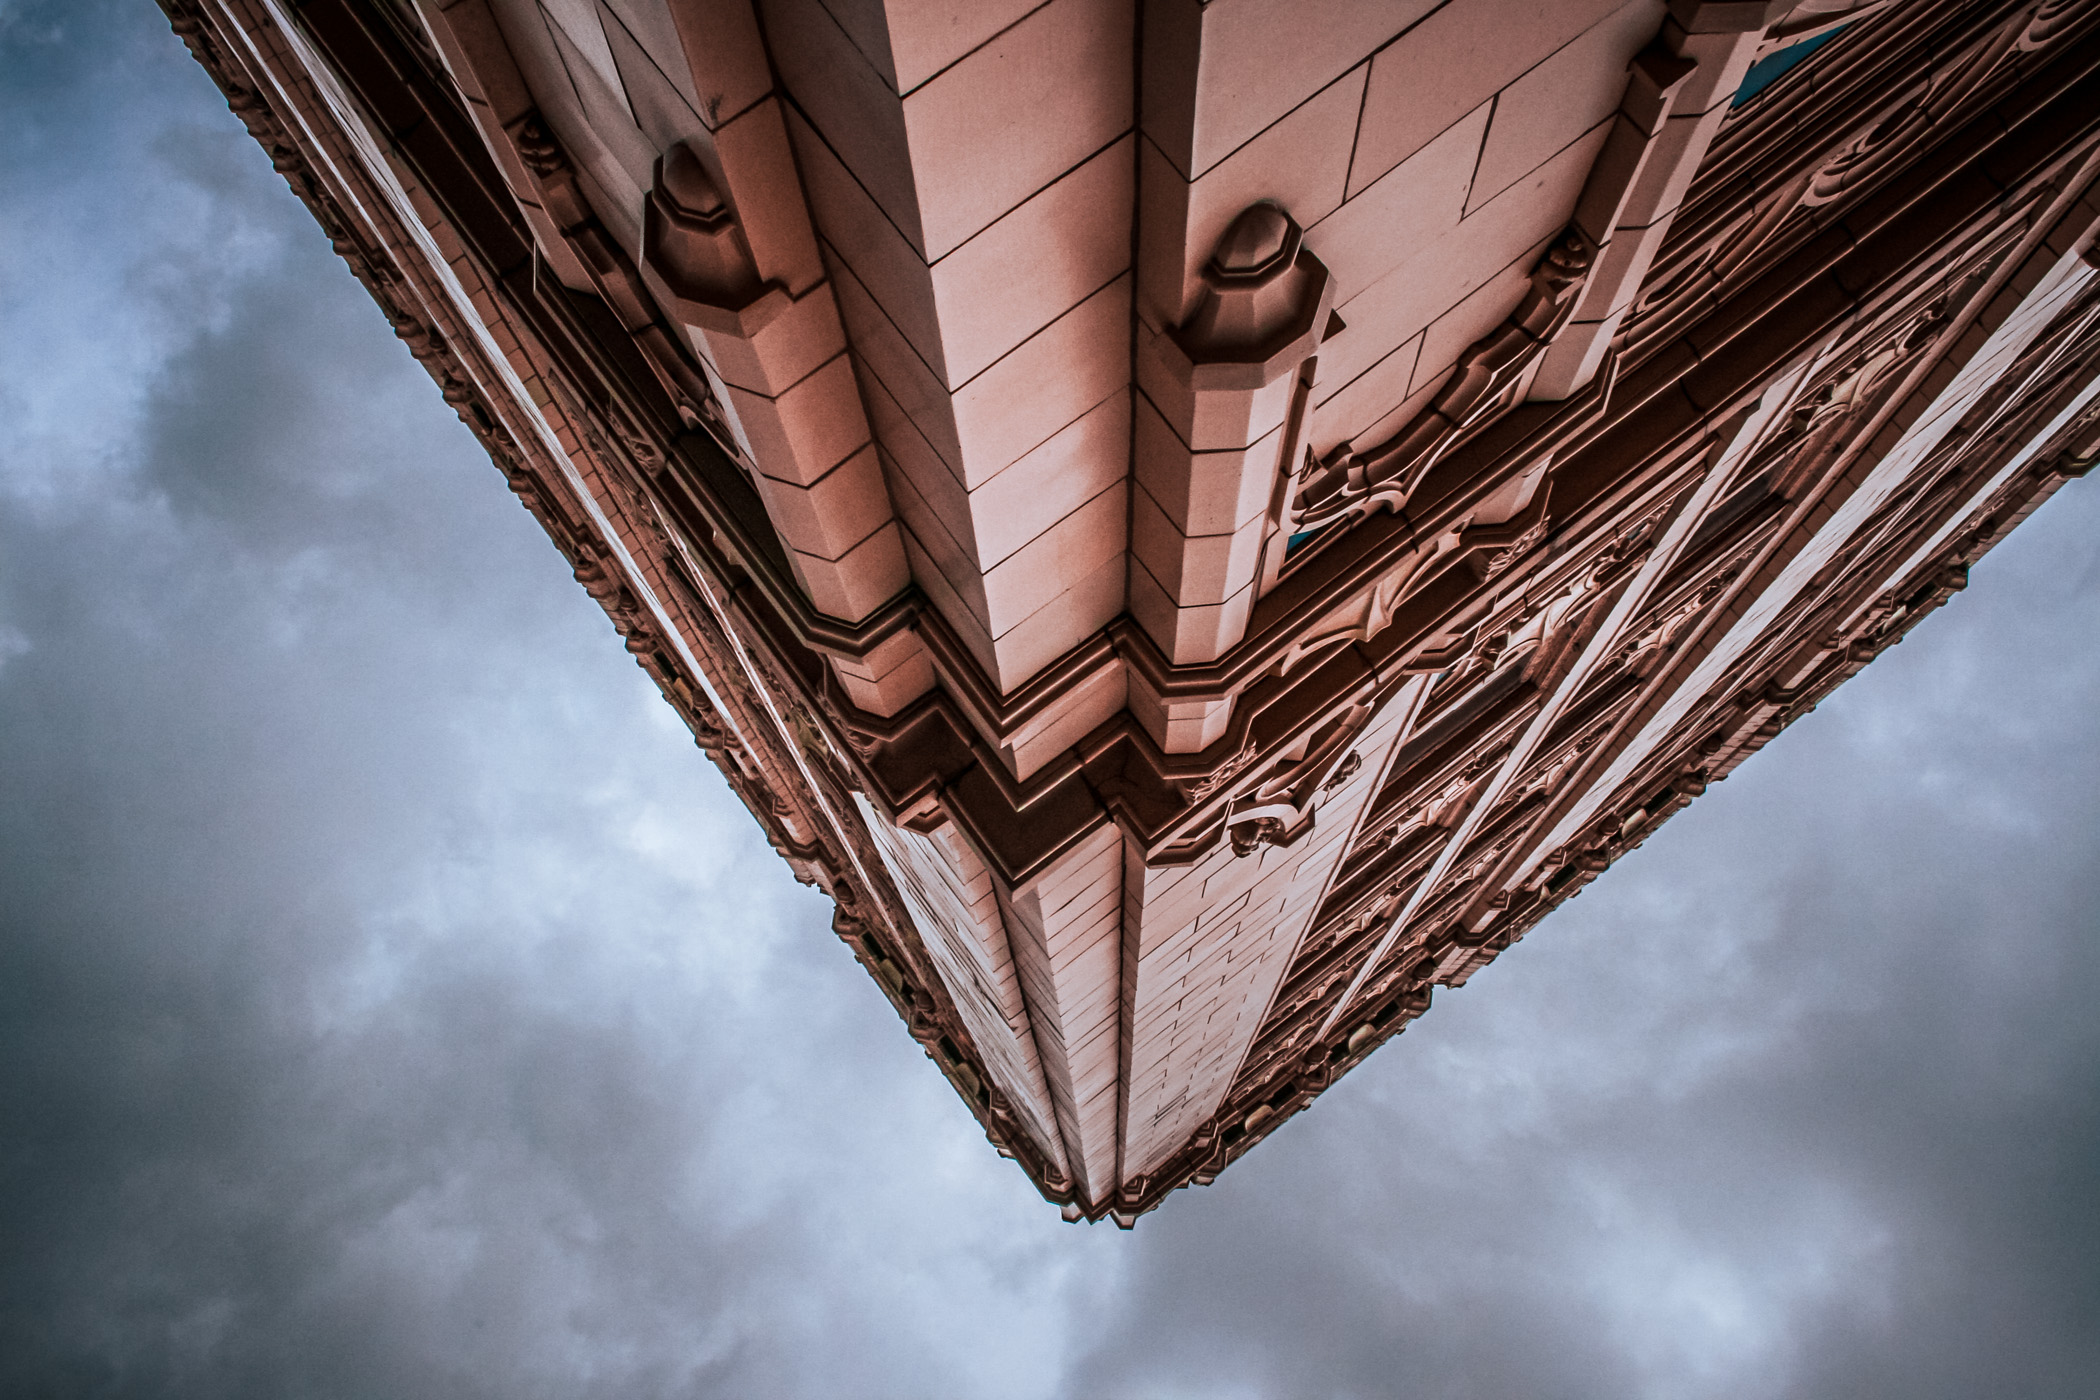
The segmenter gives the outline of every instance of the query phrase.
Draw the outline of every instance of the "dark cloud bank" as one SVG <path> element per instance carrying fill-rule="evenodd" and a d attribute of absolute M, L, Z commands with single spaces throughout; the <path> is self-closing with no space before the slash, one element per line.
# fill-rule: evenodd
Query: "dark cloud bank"
<path fill-rule="evenodd" d="M 985 1144 L 742 813 L 150 6 L 0 3 L 0 688 L 0 1392 L 8 1396 L 411 1397 L 2072 1397 L 2100 1390 L 2100 949 L 2095 940 L 2100 809 L 2100 486 L 2071 487 L 1980 569 L 1967 594 L 1209 1191 L 1183 1193 L 1131 1235 L 1064 1225 Z"/>

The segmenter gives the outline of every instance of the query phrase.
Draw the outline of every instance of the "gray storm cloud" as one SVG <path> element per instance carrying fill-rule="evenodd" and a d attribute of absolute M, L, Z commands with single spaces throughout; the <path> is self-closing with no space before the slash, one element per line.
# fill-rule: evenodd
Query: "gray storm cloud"
<path fill-rule="evenodd" d="M 2100 485 L 2071 486 L 1976 571 L 1971 590 L 1207 1191 L 1183 1192 L 1132 1234 L 1064 1225 L 991 1150 L 726 789 L 150 5 L 0 2 L 0 487 L 0 1394 L 27 1396 L 1497 1397 L 2090 1396 L 2100 1361 Z"/>

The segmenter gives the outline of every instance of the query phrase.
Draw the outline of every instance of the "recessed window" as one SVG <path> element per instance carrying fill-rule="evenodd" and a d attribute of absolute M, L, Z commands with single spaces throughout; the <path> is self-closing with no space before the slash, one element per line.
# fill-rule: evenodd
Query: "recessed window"
<path fill-rule="evenodd" d="M 1748 70 L 1731 103 L 1731 109 L 1741 108 L 1781 79 L 1850 26 L 1840 25 L 1792 45 L 1777 50 L 1756 61 Z"/>

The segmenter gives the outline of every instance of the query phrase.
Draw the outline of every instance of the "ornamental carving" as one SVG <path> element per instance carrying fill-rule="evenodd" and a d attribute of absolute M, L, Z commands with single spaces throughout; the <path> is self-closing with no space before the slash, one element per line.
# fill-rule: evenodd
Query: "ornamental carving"
<path fill-rule="evenodd" d="M 1296 756 L 1287 749 L 1283 763 L 1274 774 L 1232 803 L 1227 812 L 1226 833 L 1235 856 L 1245 857 L 1264 845 L 1289 847 L 1312 829 L 1319 800 L 1359 769 L 1362 758 L 1349 748 L 1373 715 L 1373 705 L 1358 701 L 1313 734 L 1300 741 Z"/>
<path fill-rule="evenodd" d="M 1464 527 L 1463 523 L 1408 552 L 1384 574 L 1307 627 L 1280 657 L 1275 672 L 1285 676 L 1308 657 L 1347 642 L 1367 642 L 1389 626 L 1412 585 L 1434 574 L 1437 563 L 1458 550 Z"/>
<path fill-rule="evenodd" d="M 2008 352 L 1956 444 L 1836 520 L 1824 564 L 1694 696 L 1672 663 L 1757 556 L 1784 570 L 1814 532 L 1766 528 L 1810 517 L 1779 502 L 1856 489 L 1832 479 L 1902 384 L 1975 386 L 1974 351 L 2078 240 L 2071 186 L 2090 154 L 2095 0 L 1670 3 L 1678 22 L 1778 19 L 1777 44 L 1857 24 L 1816 75 L 1766 99 L 1664 193 L 1683 238 L 1635 221 L 1671 259 L 1643 289 L 1630 240 L 1605 261 L 1573 234 L 1545 250 L 1504 322 L 1471 346 L 1389 441 L 1307 466 L 1302 442 L 1336 281 L 1305 244 L 1356 268 L 1347 219 L 1309 236 L 1273 203 L 1242 209 L 1198 277 L 1132 300 L 1185 315 L 1128 329 L 1189 471 L 1240 470 L 1228 566 L 1272 584 L 1292 533 L 1336 536 L 1378 509 L 1419 514 L 1359 532 L 1366 553 L 1300 571 L 1261 616 L 1254 646 L 1172 648 L 1168 724 L 1195 714 L 1229 724 L 1214 766 L 1166 748 L 1110 686 L 1136 675 L 1126 612 L 1029 681 L 987 686 L 925 596 L 910 595 L 876 627 L 809 613 L 731 463 L 754 469 L 719 357 L 810 329 L 785 315 L 762 324 L 784 220 L 801 229 L 793 147 L 726 160 L 704 136 L 648 132 L 619 158 L 648 188 L 617 212 L 582 155 L 600 118 L 530 84 L 481 5 L 362 7 L 374 21 L 277 43 L 275 7 L 165 0 L 249 127 L 562 550 L 795 871 L 833 895 L 837 927 L 988 1132 L 1071 1217 L 1133 1219 L 1178 1185 L 1209 1178 L 1427 1004 L 1428 980 L 1457 983 L 1962 583 L 1964 568 L 2065 478 L 2100 461 L 2100 414 L 2072 420 L 2092 359 L 2069 321 Z M 1206 1090 L 1128 1075 L 1148 1036 L 1177 1049 L 1210 1020 L 1112 919 L 1071 934 L 1100 942 L 1096 985 L 1131 1039 L 1108 1129 L 1044 1123 L 1006 1034 L 1051 1044 L 1084 999 L 1014 995 L 1004 1027 L 917 927 L 881 824 L 974 844 L 1001 908 L 1078 878 L 1127 919 L 1155 895 L 1214 904 L 1270 880 L 1304 892 L 1270 928 L 1288 950 L 1221 996 L 1251 1008 L 1200 1063 L 1232 1065 Z M 1582 294 L 1648 318 L 1610 352 L 1624 370 L 1574 408 L 1500 417 L 1560 371 L 1548 347 L 1577 313 L 1587 357 L 1613 322 L 1570 310 Z M 1566 680 L 1659 532 L 1658 502 L 1714 501 L 1650 597 L 1588 659 L 1613 666 L 1576 692 Z M 1808 384 L 1730 473 L 1731 495 L 1701 494 L 1712 436 L 1744 405 Z M 299 74 L 300 64 L 352 66 L 329 99 L 363 111 L 419 113 L 414 139 L 373 152 Z M 844 685 L 930 663 L 933 688 L 887 718 L 852 706 Z M 1148 182 L 1135 219 L 1145 267 L 1184 268 L 1150 254 L 1197 223 Z M 2014 293 L 1976 308 L 1977 335 L 1949 346 L 1946 291 L 1985 265 Z M 1390 779 L 1364 739 L 1372 712 L 1404 681 L 1455 664 L 1418 707 L 1394 706 Z M 1455 452 L 1497 419 L 1493 469 L 1462 483 Z M 1303 839 L 1342 796 L 1378 819 Z M 1232 939 L 1161 901 L 1153 928 Z M 1649 353 L 1668 339 L 1693 349 L 1699 366 L 1679 394 L 1677 363 Z M 1256 862 L 1213 861 L 1194 887 L 1174 881 L 1220 843 Z M 573 298 L 521 266 L 534 241 Z M 1117 848 L 1164 854 L 1127 884 Z M 843 248 L 809 252 L 813 278 L 849 261 Z M 1489 213 L 1485 232 L 1538 247 Z M 1820 354 L 1815 379 L 1774 378 Z M 1519 769 L 1512 731 L 1541 742 Z"/>
<path fill-rule="evenodd" d="M 1443 562 L 1459 554 L 1507 546 L 1492 554 L 1485 570 L 1491 577 L 1543 541 L 1547 532 L 1546 489 L 1549 462 L 1542 459 L 1528 471 L 1485 498 L 1475 510 L 1426 543 L 1417 544 L 1372 582 L 1361 587 L 1302 631 L 1276 662 L 1275 674 L 1287 675 L 1309 658 L 1343 644 L 1369 642 L 1390 625 L 1405 599 L 1439 573 Z"/>
<path fill-rule="evenodd" d="M 1259 747 L 1250 740 L 1202 779 L 1180 783 L 1183 793 L 1191 803 L 1200 803 L 1237 777 L 1259 756 Z"/>
<path fill-rule="evenodd" d="M 1795 404 L 1787 427 L 1767 451 L 1778 456 L 1770 465 L 1772 492 L 1786 500 L 1797 500 L 1820 480 L 1825 466 L 1850 440 L 1849 429 L 1870 419 L 1884 392 L 1895 384 L 1912 361 L 1935 341 L 1947 322 L 1948 298 L 1943 297 L 1918 313 L 1894 335 L 1875 348 L 1858 354 L 1843 371 Z"/>
<path fill-rule="evenodd" d="M 1671 609 L 1652 620 L 1625 645 L 1615 660 L 1625 673 L 1645 678 L 1653 672 L 1663 659 L 1673 653 L 1677 644 L 1690 629 L 1702 611 L 1717 598 L 1735 578 L 1738 570 L 1731 568 L 1717 575 Z"/>
<path fill-rule="evenodd" d="M 1474 798 L 1492 775 L 1496 764 L 1486 758 L 1468 764 L 1425 798 L 1405 816 L 1372 839 L 1380 847 L 1388 848 L 1397 845 L 1419 830 L 1435 829 L 1452 830 L 1462 821 Z"/>
<path fill-rule="evenodd" d="M 1888 109 L 1873 124 L 1834 150 L 1810 178 L 1800 200 L 1804 208 L 1828 204 L 1913 153 L 1929 130 L 1941 122 L 1997 70 L 2018 55 L 2039 53 L 2069 34 L 2091 6 L 2091 0 L 2050 0 L 2028 14 L 2015 16 L 1966 56 L 1932 74 L 1925 84 Z"/>
<path fill-rule="evenodd" d="M 1552 796 L 1566 776 L 1596 746 L 1606 731 L 1600 726 L 1591 728 L 1536 769 L 1530 778 L 1513 793 L 1511 800 L 1512 805 L 1520 804 L 1533 796 Z"/>
<path fill-rule="evenodd" d="M 1802 171 L 1713 233 L 1696 253 L 1678 267 L 1651 277 L 1615 341 L 1623 351 L 1657 344 L 1760 258 L 1803 210 L 1823 207 L 1860 192 L 1907 161 L 1971 105 L 1971 100 L 2006 68 L 2061 43 L 2089 20 L 2096 8 L 2092 0 L 2048 0 L 2031 11 L 2015 14 L 1965 51 L 1931 68 L 1926 77 L 1853 128 Z M 1740 115 L 1754 123 L 1756 108 L 1746 108 Z"/>
<path fill-rule="evenodd" d="M 716 181 L 689 142 L 680 141 L 658 159 L 644 209 L 642 261 L 662 282 L 672 311 L 684 322 L 735 335 L 749 336 L 779 315 L 790 303 L 784 287 L 761 279 L 744 230 Z"/>
<path fill-rule="evenodd" d="M 1571 228 L 1550 248 L 1535 269 L 1523 300 L 1495 330 L 1468 348 L 1428 408 L 1386 442 L 1360 455 L 1349 442 L 1336 447 L 1309 474 L 1292 503 L 1291 533 L 1303 535 L 1379 510 L 1400 508 L 1435 464 L 1459 443 L 1521 398 L 1524 380 L 1567 317 L 1588 274 L 1594 250 L 1583 235 Z"/>
<path fill-rule="evenodd" d="M 1169 339 L 1187 357 L 1190 381 L 1195 389 L 1254 389 L 1272 381 L 1316 349 L 1334 293 L 1333 278 L 1325 266 L 1304 244 L 1304 230 L 1276 200 L 1260 200 L 1243 210 L 1226 230 L 1200 274 L 1200 289 L 1194 310 Z"/>
<path fill-rule="evenodd" d="M 1489 582 L 1498 577 L 1545 539 L 1549 529 L 1550 518 L 1542 512 L 1538 519 L 1509 547 L 1497 552 L 1490 557 L 1485 567 L 1484 579 Z"/>
<path fill-rule="evenodd" d="M 1546 674 L 1560 670 L 1562 661 L 1571 659 L 1577 638 L 1587 631 L 1594 605 L 1600 598 L 1616 562 L 1607 556 L 1597 560 L 1552 597 L 1537 607 L 1508 633 L 1498 660 L 1504 666 L 1521 657 L 1523 679 L 1544 686 Z"/>

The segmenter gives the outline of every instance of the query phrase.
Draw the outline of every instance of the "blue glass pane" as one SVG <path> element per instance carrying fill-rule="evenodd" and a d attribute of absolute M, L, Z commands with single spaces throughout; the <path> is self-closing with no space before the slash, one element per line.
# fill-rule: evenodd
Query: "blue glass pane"
<path fill-rule="evenodd" d="M 1750 101 L 1850 26 L 1840 26 L 1789 47 L 1774 52 L 1759 60 L 1749 68 L 1731 103 L 1732 108 L 1739 108 Z"/>
<path fill-rule="evenodd" d="M 1313 538 L 1320 532 L 1316 530 L 1291 534 L 1288 538 L 1286 544 L 1286 558 L 1296 551 L 1303 543 Z"/>

